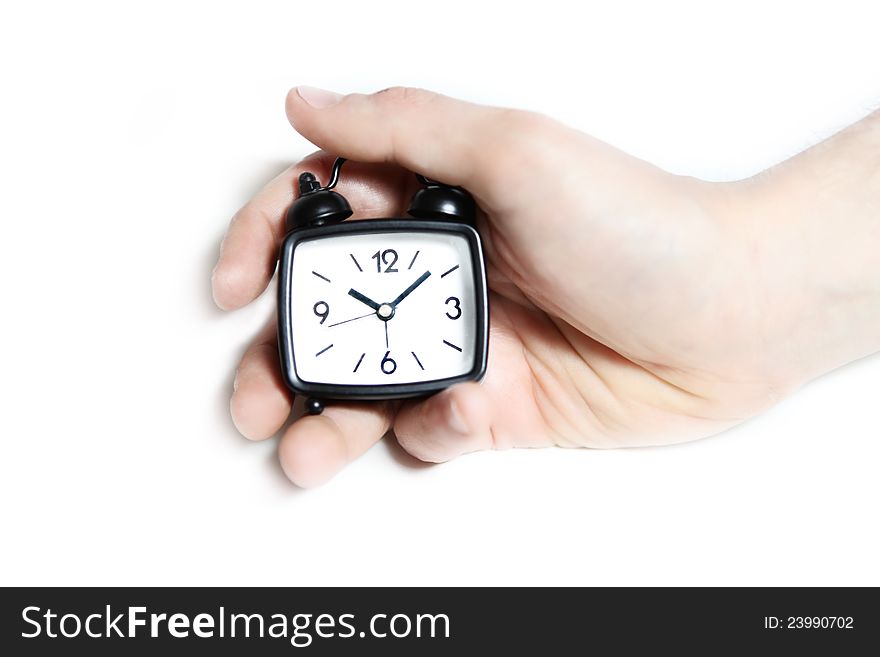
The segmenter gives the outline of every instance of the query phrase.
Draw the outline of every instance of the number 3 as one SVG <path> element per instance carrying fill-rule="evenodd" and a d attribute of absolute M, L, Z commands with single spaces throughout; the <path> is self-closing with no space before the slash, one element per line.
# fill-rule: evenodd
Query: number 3
<path fill-rule="evenodd" d="M 462 313 L 460 306 L 460 300 L 455 297 L 450 297 L 446 299 L 445 304 L 448 305 L 451 301 L 453 304 L 454 308 L 453 308 L 456 313 L 454 316 L 447 311 L 446 314 L 447 317 L 453 320 L 457 320 L 461 317 Z"/>

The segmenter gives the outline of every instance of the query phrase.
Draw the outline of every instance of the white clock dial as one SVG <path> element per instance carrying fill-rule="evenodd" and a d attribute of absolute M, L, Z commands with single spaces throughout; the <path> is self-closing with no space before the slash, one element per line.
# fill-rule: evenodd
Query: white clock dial
<path fill-rule="evenodd" d="M 291 333 L 296 374 L 303 382 L 346 385 L 385 385 L 423 382 L 465 375 L 474 367 L 477 327 L 477 303 L 471 252 L 468 240 L 460 234 L 436 231 L 417 231 L 338 235 L 302 241 L 296 245 L 292 261 Z"/>

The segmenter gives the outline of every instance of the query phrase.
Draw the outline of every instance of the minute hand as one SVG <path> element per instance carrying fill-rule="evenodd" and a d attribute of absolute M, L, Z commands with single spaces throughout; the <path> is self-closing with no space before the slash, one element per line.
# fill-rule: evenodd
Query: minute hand
<path fill-rule="evenodd" d="M 410 294 L 431 275 L 431 271 L 427 271 L 407 288 L 390 304 L 392 307 L 396 307 L 400 302 Z"/>

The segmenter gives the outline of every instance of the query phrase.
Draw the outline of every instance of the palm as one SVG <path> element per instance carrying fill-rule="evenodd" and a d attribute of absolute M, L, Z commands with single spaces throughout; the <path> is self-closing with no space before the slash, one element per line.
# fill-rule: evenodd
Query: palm
<path fill-rule="evenodd" d="M 742 256 L 721 245 L 741 243 L 693 231 L 694 224 L 720 222 L 685 205 L 671 205 L 668 216 L 658 216 L 654 210 L 631 204 L 625 212 L 579 207 L 577 193 L 566 199 L 564 191 L 542 215 L 488 216 L 483 228 L 490 257 L 490 281 L 493 288 L 491 366 L 484 385 L 504 412 L 496 414 L 493 435 L 530 437 L 524 442 L 598 447 L 679 442 L 715 433 L 770 403 L 771 393 L 764 383 L 750 383 L 758 370 L 751 357 L 754 316 L 743 271 L 733 266 L 743 262 Z M 660 231 L 678 241 L 678 263 L 658 266 L 666 246 L 650 237 Z M 534 227 L 554 214 L 567 218 L 535 240 Z M 710 186 L 692 181 L 688 196 L 714 193 Z M 707 287 L 724 292 L 705 298 Z M 724 264 L 722 281 L 713 260 Z M 708 280 L 692 275 L 693 270 L 706 272 Z"/>
<path fill-rule="evenodd" d="M 680 441 L 701 436 L 724 424 L 685 411 L 686 402 L 700 401 L 697 396 L 678 388 L 599 342 L 565 325 L 563 321 L 537 309 L 530 309 L 496 292 L 491 299 L 490 368 L 483 383 L 499 412 L 494 417 L 492 432 L 496 447 L 557 445 L 568 446 L 606 447 L 667 442 L 673 433 Z"/>

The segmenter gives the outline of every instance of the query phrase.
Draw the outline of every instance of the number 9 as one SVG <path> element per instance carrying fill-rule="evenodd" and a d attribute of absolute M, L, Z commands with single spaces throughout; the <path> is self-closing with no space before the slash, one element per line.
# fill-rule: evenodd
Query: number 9
<path fill-rule="evenodd" d="M 330 309 L 328 304 L 323 301 L 319 301 L 314 305 L 313 310 L 315 315 L 321 318 L 320 324 L 323 324 L 326 320 L 329 314 Z"/>

